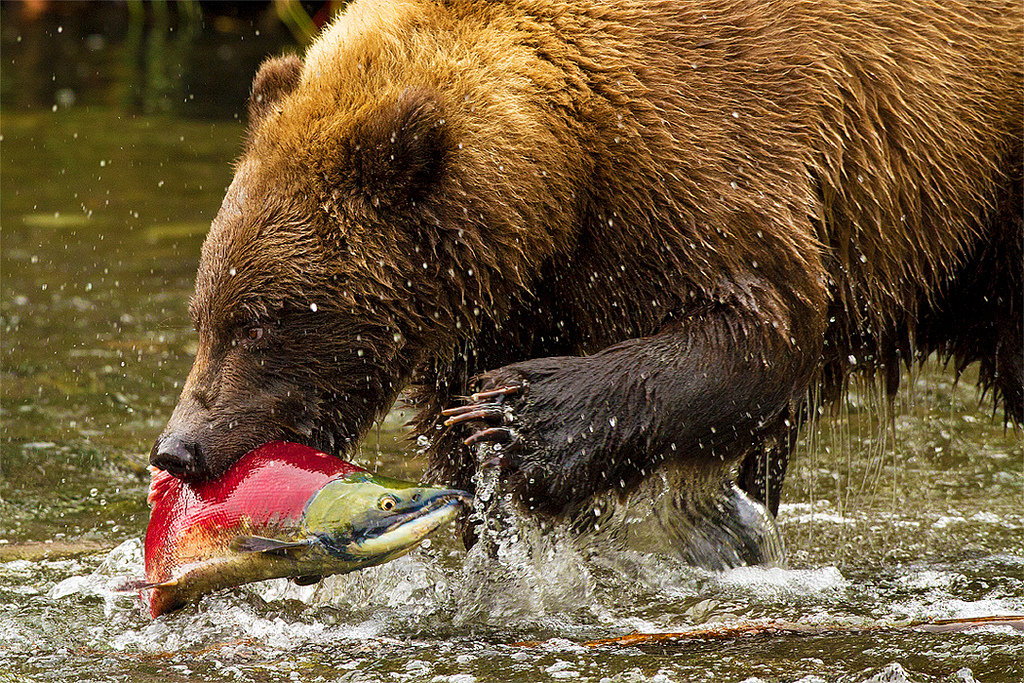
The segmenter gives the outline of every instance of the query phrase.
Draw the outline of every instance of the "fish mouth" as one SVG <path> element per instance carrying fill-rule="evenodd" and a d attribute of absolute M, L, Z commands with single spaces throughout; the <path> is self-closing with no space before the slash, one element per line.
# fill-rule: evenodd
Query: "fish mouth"
<path fill-rule="evenodd" d="M 339 551 L 355 560 L 377 563 L 387 561 L 407 552 L 439 527 L 451 521 L 472 505 L 473 498 L 468 492 L 457 490 L 440 490 L 423 496 L 421 500 L 411 506 L 405 506 L 391 515 L 373 520 L 358 528 L 354 529 L 346 544 L 338 544 L 336 539 L 332 542 L 324 537 L 320 539 L 332 553 Z"/>

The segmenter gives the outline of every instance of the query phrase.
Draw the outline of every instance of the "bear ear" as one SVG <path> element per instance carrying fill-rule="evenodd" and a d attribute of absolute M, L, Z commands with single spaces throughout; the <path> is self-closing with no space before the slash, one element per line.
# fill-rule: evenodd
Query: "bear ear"
<path fill-rule="evenodd" d="M 415 201 L 429 191 L 440 178 L 449 148 L 447 130 L 439 102 L 433 92 L 424 88 L 409 87 L 394 101 L 371 113 L 354 132 L 350 144 L 350 172 L 356 191 L 377 207 L 383 205 L 391 207 Z"/>
<path fill-rule="evenodd" d="M 261 66 L 254 80 L 248 106 L 249 125 L 252 130 L 281 99 L 296 89 L 299 83 L 303 66 L 302 62 L 295 54 L 267 59 Z"/>

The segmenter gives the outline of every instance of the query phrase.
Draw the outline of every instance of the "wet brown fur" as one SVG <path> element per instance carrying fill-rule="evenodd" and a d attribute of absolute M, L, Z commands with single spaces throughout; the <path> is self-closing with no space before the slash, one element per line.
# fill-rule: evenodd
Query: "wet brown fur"
<path fill-rule="evenodd" d="M 247 449 L 274 438 L 291 438 L 340 453 L 411 384 L 420 432 L 431 438 L 431 477 L 468 487 L 476 465 L 460 430 L 443 428 L 438 412 L 469 392 L 481 372 L 486 385 L 527 384 L 513 408 L 522 443 L 509 475 L 527 504 L 554 513 L 605 488 L 630 489 L 665 458 L 706 462 L 719 478 L 739 467 L 742 484 L 774 507 L 796 418 L 812 385 L 837 399 L 853 372 L 874 373 L 895 389 L 901 366 L 937 352 L 961 367 L 980 360 L 982 383 L 1011 420 L 1022 420 L 1022 31 L 1020 3 L 725 1 L 688 2 L 355 2 L 301 61 L 294 57 L 268 61 L 255 81 L 247 148 L 203 250 L 193 309 L 200 351 L 164 438 L 194 439 L 203 457 L 194 477 L 215 475 Z"/>

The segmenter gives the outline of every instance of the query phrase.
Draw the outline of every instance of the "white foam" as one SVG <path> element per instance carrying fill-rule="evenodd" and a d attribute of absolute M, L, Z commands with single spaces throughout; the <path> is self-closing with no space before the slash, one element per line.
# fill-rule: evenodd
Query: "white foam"
<path fill-rule="evenodd" d="M 718 586 L 749 591 L 762 598 L 774 598 L 788 596 L 811 596 L 846 589 L 850 583 L 835 566 L 827 566 L 813 569 L 786 569 L 778 567 L 739 567 L 720 573 L 714 580 Z"/>
<path fill-rule="evenodd" d="M 911 683 L 911 679 L 907 671 L 898 662 L 892 662 L 870 677 L 864 680 L 864 683 Z"/>
<path fill-rule="evenodd" d="M 966 522 L 964 517 L 957 515 L 951 516 L 939 516 L 931 525 L 933 529 L 944 529 L 952 525 Z"/>
<path fill-rule="evenodd" d="M 898 578 L 898 583 L 908 588 L 915 589 L 924 589 L 941 588 L 951 585 L 957 576 L 947 572 L 932 570 L 924 570 L 905 575 Z"/>
<path fill-rule="evenodd" d="M 832 502 L 823 498 L 812 503 L 789 503 L 780 505 L 778 518 L 780 522 L 789 523 L 827 523 L 849 525 L 858 523 L 858 519 L 840 514 L 833 510 Z"/>
<path fill-rule="evenodd" d="M 911 600 L 896 602 L 890 607 L 893 614 L 901 614 L 913 619 L 971 619 L 987 617 L 995 615 L 1024 616 L 1024 601 L 1017 599 L 988 599 L 969 601 L 946 597 L 942 597 L 934 600 Z M 1024 636 L 1024 632 L 1016 631 L 1017 634 Z"/>
<path fill-rule="evenodd" d="M 846 525 L 851 525 L 856 524 L 858 520 L 833 513 L 814 512 L 810 513 L 785 517 L 785 523 L 828 523 Z"/>

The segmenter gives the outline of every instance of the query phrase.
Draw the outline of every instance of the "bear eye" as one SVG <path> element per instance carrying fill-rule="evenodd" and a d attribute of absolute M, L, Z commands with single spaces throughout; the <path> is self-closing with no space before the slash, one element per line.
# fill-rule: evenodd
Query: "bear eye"
<path fill-rule="evenodd" d="M 397 506 L 397 500 L 391 494 L 384 494 L 378 501 L 378 509 L 385 511 L 391 511 Z"/>
<path fill-rule="evenodd" d="M 237 328 L 235 344 L 241 342 L 247 344 L 259 343 L 266 336 L 266 327 L 256 324 L 248 324 Z"/>

